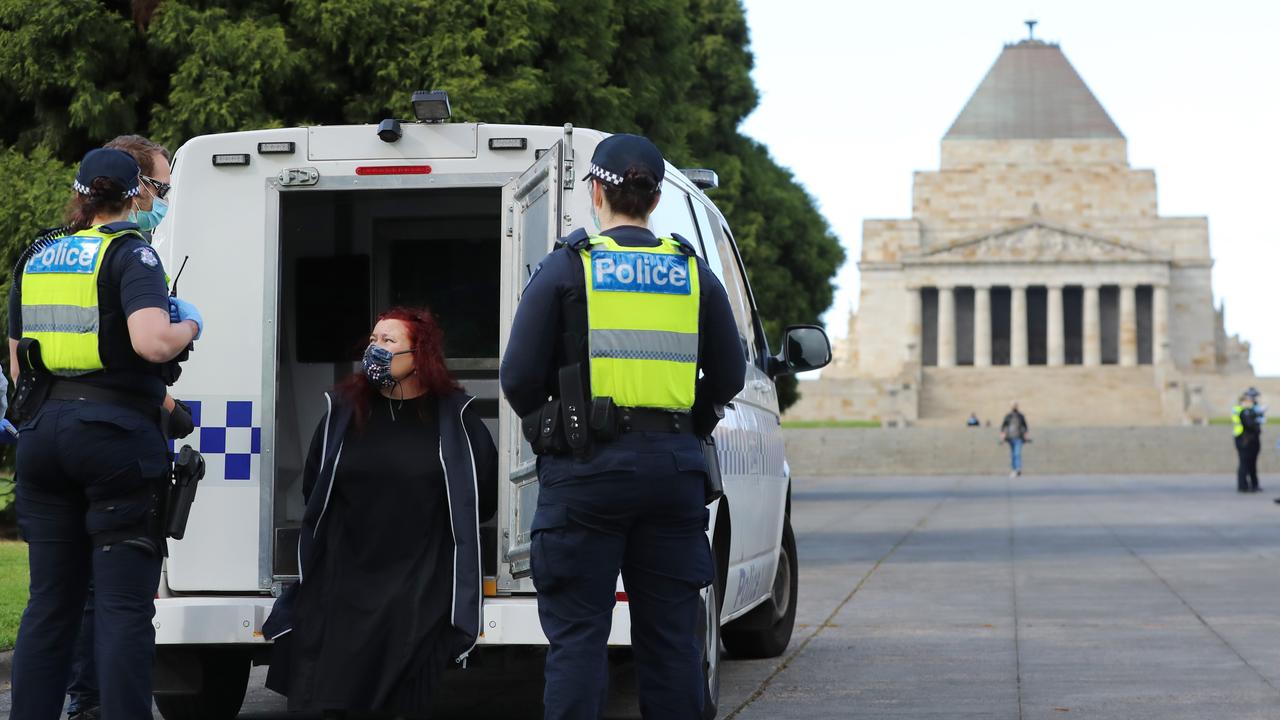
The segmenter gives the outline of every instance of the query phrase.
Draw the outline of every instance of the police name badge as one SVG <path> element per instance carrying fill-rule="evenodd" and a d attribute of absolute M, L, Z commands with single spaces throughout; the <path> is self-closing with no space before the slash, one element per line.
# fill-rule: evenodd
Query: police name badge
<path fill-rule="evenodd" d="M 102 245 L 102 241 L 96 238 L 75 236 L 68 236 L 50 245 L 43 251 L 29 260 L 25 272 L 31 274 L 63 274 L 67 273 L 82 274 L 90 274 L 94 272 Z"/>
<path fill-rule="evenodd" d="M 592 250 L 591 255 L 592 278 L 593 290 L 600 291 L 647 293 L 682 295 L 691 295 L 688 259 L 683 255 L 673 255 L 632 252 L 598 251 Z"/>

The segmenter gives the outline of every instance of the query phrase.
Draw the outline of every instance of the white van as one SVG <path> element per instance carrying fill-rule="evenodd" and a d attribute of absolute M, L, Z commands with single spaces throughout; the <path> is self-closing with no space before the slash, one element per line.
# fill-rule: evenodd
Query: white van
<path fill-rule="evenodd" d="M 538 489 L 532 454 L 498 388 L 499 361 L 524 281 L 559 236 L 589 222 L 589 197 L 580 171 L 605 133 L 568 127 L 405 122 L 392 131 L 369 125 L 276 129 L 195 137 L 174 158 L 172 207 L 154 242 L 172 275 L 186 261 L 176 289 L 201 308 L 208 327 L 172 393 L 194 407 L 197 429 L 187 440 L 208 462 L 184 540 L 172 543 L 156 604 L 156 700 L 167 720 L 235 717 L 244 695 L 251 664 L 270 660 L 261 626 L 283 584 L 297 577 L 297 540 L 303 508 L 300 480 L 307 444 L 326 406 L 321 392 L 354 370 L 375 313 L 393 304 L 423 304 L 433 308 L 445 331 L 449 366 L 483 414 L 500 451 L 499 510 L 494 520 L 482 525 L 484 618 L 475 658 L 505 646 L 544 646 L 529 568 L 530 527 Z M 811 326 L 789 330 L 786 357 L 771 357 L 727 221 L 693 181 L 670 166 L 652 228 L 660 235 L 677 233 L 692 241 L 727 288 L 750 362 L 746 386 L 715 433 L 726 496 L 713 507 L 711 531 L 719 578 L 707 596 L 706 657 L 708 696 L 714 717 L 720 641 L 736 656 L 778 656 L 790 640 L 795 614 L 797 559 L 788 517 L 790 484 L 773 375 L 823 366 L 831 356 L 825 333 Z M 629 645 L 628 606 L 621 586 L 610 645 Z"/>

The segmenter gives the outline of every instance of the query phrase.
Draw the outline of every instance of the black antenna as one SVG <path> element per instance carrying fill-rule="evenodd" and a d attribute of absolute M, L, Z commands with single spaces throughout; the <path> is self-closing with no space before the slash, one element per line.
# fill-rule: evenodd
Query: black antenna
<path fill-rule="evenodd" d="M 1028 40 L 1034 40 L 1034 27 L 1038 24 L 1038 20 L 1025 20 L 1023 23 L 1027 25 L 1029 31 Z"/>
<path fill-rule="evenodd" d="M 185 256 L 177 274 L 174 278 L 172 283 L 170 295 L 172 297 L 177 297 L 177 293 L 178 281 L 182 273 L 189 258 L 189 255 Z"/>

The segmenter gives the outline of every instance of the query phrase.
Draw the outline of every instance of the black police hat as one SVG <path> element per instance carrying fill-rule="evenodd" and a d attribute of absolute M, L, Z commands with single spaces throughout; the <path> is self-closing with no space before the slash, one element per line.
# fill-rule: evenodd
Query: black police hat
<path fill-rule="evenodd" d="M 612 186 L 621 185 L 627 171 L 636 168 L 645 169 L 652 173 L 659 185 L 664 178 L 665 166 L 661 152 L 651 141 L 641 136 L 629 134 L 615 134 L 605 139 L 596 146 L 588 174 Z"/>
<path fill-rule="evenodd" d="M 121 150 L 108 148 L 98 148 L 88 152 L 82 160 L 72 187 L 81 195 L 90 195 L 93 181 L 98 178 L 107 178 L 123 188 L 122 198 L 130 198 L 138 195 L 140 191 L 139 181 L 140 169 L 134 158 L 129 154 Z"/>

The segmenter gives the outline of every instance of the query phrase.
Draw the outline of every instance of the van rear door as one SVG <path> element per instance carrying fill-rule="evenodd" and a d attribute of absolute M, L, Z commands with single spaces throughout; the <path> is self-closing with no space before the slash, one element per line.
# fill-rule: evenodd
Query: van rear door
<path fill-rule="evenodd" d="M 565 191 L 574 186 L 571 128 L 566 127 L 564 139 L 545 151 L 530 168 L 503 187 L 503 260 L 500 353 L 505 354 L 515 310 L 528 279 L 562 233 L 562 210 Z M 530 529 L 537 500 L 536 459 L 529 444 L 522 436 L 519 419 L 506 403 L 502 402 L 499 412 L 500 438 L 500 476 L 508 478 L 499 491 L 499 505 L 501 561 L 497 578 L 498 592 L 534 592 L 530 575 Z"/>

